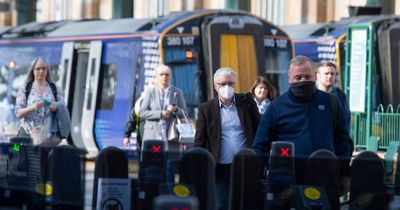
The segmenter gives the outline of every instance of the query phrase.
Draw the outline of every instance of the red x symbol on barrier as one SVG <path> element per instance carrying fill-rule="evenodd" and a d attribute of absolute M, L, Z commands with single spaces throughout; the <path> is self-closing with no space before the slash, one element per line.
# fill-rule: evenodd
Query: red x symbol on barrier
<path fill-rule="evenodd" d="M 289 148 L 280 148 L 281 152 L 280 156 L 284 156 L 288 157 L 289 155 Z"/>
<path fill-rule="evenodd" d="M 157 146 L 154 145 L 150 147 L 152 147 L 152 152 L 155 153 L 160 153 L 161 146 L 159 146 L 161 145 Z"/>

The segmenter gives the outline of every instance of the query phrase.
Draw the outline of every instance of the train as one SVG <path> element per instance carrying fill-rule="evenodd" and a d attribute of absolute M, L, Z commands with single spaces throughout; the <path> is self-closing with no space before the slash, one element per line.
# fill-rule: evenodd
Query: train
<path fill-rule="evenodd" d="M 295 47 L 295 55 L 305 55 L 309 57 L 316 63 L 324 61 L 330 61 L 336 64 L 338 71 L 337 86 L 346 92 L 349 98 L 352 121 L 351 135 L 357 148 L 366 149 L 376 148 L 387 149 L 392 142 L 399 142 L 400 138 L 399 126 L 400 122 L 400 88 L 398 82 L 400 78 L 398 59 L 399 43 L 398 43 L 400 16 L 396 15 L 370 15 L 346 18 L 328 23 L 309 24 L 284 27 L 285 31 L 291 36 Z M 374 137 L 381 140 L 377 143 L 373 141 Z"/>
<path fill-rule="evenodd" d="M 75 21 L 35 22 L 0 30 L 0 117 L 0 135 L 3 140 L 16 134 L 18 120 L 15 116 L 14 104 L 17 91 L 24 83 L 29 64 L 37 56 L 43 57 L 51 66 L 51 72 L 56 84 L 62 88 L 71 117 L 71 134 L 67 142 L 77 147 L 86 149 L 88 153 L 94 155 L 107 146 L 123 147 L 123 130 L 133 105 L 147 84 L 155 78 L 155 68 L 161 63 L 170 66 L 172 70 L 172 84 L 182 90 L 187 103 L 189 116 L 195 121 L 198 105 L 214 97 L 212 76 L 216 69 L 227 65 L 238 73 L 238 81 L 236 85 L 236 92 L 247 92 L 258 74 L 269 78 L 280 93 L 288 89 L 287 71 L 288 64 L 294 53 L 293 43 L 285 31 L 263 19 L 242 11 L 228 10 L 198 10 L 173 13 L 162 17 L 143 19 L 83 20 Z"/>

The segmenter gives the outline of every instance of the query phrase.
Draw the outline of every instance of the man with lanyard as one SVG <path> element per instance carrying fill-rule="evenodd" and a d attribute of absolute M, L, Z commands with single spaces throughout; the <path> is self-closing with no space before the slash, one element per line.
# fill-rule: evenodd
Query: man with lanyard
<path fill-rule="evenodd" d="M 217 70 L 214 75 L 214 88 L 217 93 L 217 97 L 199 105 L 198 118 L 196 125 L 195 146 L 205 148 L 210 151 L 216 162 L 215 170 L 216 184 L 217 210 L 228 210 L 228 204 L 230 181 L 230 170 L 234 155 L 243 148 L 247 147 L 251 147 L 256 130 L 258 126 L 259 118 L 258 109 L 255 102 L 250 94 L 235 94 L 234 89 L 237 77 L 236 73 L 230 67 L 224 67 Z"/>

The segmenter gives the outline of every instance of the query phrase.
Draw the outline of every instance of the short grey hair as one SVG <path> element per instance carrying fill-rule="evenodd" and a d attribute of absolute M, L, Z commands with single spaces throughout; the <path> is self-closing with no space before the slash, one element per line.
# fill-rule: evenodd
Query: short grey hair
<path fill-rule="evenodd" d="M 213 80 L 214 84 L 216 83 L 216 79 L 220 76 L 231 75 L 235 80 L 236 82 L 237 75 L 235 71 L 234 71 L 229 67 L 222 67 L 218 69 L 217 69 L 215 73 L 214 72 Z"/>
<path fill-rule="evenodd" d="M 292 69 L 292 67 L 295 66 L 299 66 L 303 65 L 308 62 L 309 63 L 311 64 L 313 72 L 315 72 L 315 66 L 313 62 L 309 57 L 301 55 L 297 55 L 299 56 L 296 56 L 290 60 L 289 65 L 289 69 L 288 73 L 290 76 Z"/>
<path fill-rule="evenodd" d="M 168 66 L 163 64 L 159 64 L 156 69 L 156 74 L 158 75 L 160 72 L 167 71 L 170 73 L 171 73 L 171 68 Z"/>

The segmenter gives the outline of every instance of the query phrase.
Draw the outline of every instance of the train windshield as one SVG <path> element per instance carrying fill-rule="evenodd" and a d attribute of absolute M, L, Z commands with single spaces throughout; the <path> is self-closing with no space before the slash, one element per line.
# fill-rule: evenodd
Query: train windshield
<path fill-rule="evenodd" d="M 164 52 L 165 62 L 172 70 L 172 74 L 171 83 L 175 86 L 180 88 L 183 92 L 184 96 L 187 106 L 189 114 L 192 117 L 197 116 L 196 110 L 199 103 L 202 102 L 203 95 L 201 90 L 202 84 L 200 76 L 199 68 L 197 62 L 197 50 L 193 47 L 186 48 L 166 48 Z"/>
<path fill-rule="evenodd" d="M 279 95 L 283 93 L 288 90 L 288 76 L 287 72 L 288 66 L 291 56 L 290 57 L 290 52 L 286 50 L 266 50 L 265 53 L 265 72 L 270 82 L 271 81 L 272 82 L 274 86 L 277 90 Z"/>

